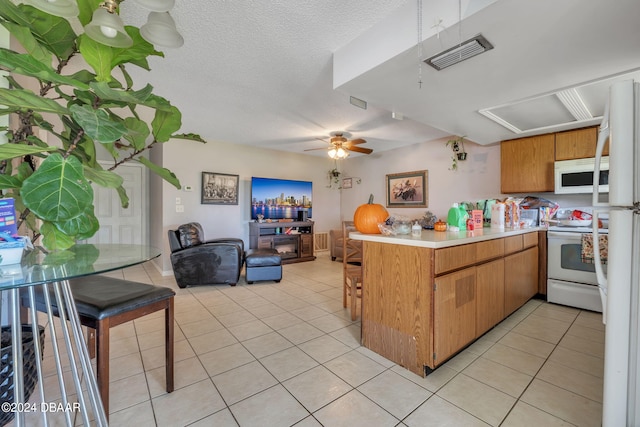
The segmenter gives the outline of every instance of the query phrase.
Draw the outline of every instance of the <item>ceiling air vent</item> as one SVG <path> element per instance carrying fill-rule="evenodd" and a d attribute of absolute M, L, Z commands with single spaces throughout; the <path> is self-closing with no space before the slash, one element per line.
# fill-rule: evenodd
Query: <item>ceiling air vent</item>
<path fill-rule="evenodd" d="M 486 40 L 483 35 L 477 35 L 477 36 L 449 49 L 427 59 L 424 62 L 433 67 L 437 70 L 441 70 L 482 53 L 487 51 L 493 49 L 493 45 Z"/>

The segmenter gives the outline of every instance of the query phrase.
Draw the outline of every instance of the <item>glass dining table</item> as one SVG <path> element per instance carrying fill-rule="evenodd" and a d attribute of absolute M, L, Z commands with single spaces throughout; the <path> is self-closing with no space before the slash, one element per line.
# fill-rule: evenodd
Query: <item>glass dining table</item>
<path fill-rule="evenodd" d="M 122 244 L 78 244 L 67 251 L 47 252 L 39 247 L 25 253 L 20 264 L 0 265 L 0 292 L 2 299 L 0 314 L 2 326 L 2 353 L 0 371 L 0 426 L 14 420 L 15 426 L 26 426 L 25 417 L 37 415 L 43 426 L 55 424 L 104 426 L 108 424 L 102 404 L 90 358 L 69 284 L 69 279 L 104 273 L 140 264 L 160 256 L 160 250 L 149 246 Z M 35 310 L 24 310 L 23 305 L 35 306 L 35 292 L 38 287 L 42 288 L 47 311 L 40 314 Z M 48 387 L 45 395 L 45 379 L 49 384 L 52 376 L 57 376 L 58 390 Z M 44 341 L 37 339 L 41 332 L 32 331 L 43 331 L 50 346 L 43 346 Z M 46 348 L 47 359 L 43 360 L 43 352 Z M 59 312 L 51 308 L 58 307 Z M 52 423 L 51 417 L 57 418 Z"/>

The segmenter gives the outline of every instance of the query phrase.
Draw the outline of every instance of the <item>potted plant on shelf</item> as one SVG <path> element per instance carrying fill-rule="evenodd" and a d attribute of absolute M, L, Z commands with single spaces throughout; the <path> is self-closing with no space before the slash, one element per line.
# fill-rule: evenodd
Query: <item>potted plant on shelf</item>
<path fill-rule="evenodd" d="M 450 170 L 457 170 L 457 162 L 466 160 L 467 154 L 464 148 L 464 140 L 465 136 L 461 136 L 456 138 L 448 140 L 446 144 L 447 148 L 450 146 L 453 152 L 452 160 L 452 164 Z"/>
<path fill-rule="evenodd" d="M 92 183 L 118 191 L 123 208 L 127 207 L 129 199 L 123 186 L 123 178 L 113 171 L 124 162 L 139 162 L 179 189 L 179 180 L 172 172 L 150 161 L 146 155 L 153 148 L 172 139 L 183 139 L 204 142 L 199 135 L 178 133 L 181 126 L 181 112 L 167 100 L 155 94 L 150 84 L 136 89 L 126 67 L 134 65 L 149 70 L 148 56 L 164 56 L 141 37 L 139 29 L 131 26 L 124 27 L 135 43 L 127 49 L 107 46 L 75 32 L 69 21 L 24 4 L 16 5 L 9 0 L 0 0 L 0 22 L 22 46 L 17 50 L 0 48 L 0 70 L 7 71 L 10 88 L 0 88 L 0 115 L 12 115 L 13 126 L 0 128 L 7 133 L 8 143 L 0 145 L 0 189 L 15 200 L 19 224 L 24 224 L 33 234 L 34 241 L 42 236 L 42 244 L 49 249 L 68 249 L 77 241 L 89 238 L 97 232 L 99 224 L 94 212 Z M 87 25 L 101 0 L 78 0 L 80 24 Z M 97 148 L 100 144 L 112 158 L 112 165 L 105 169 L 98 163 Z M 154 118 L 149 122 L 142 119 L 144 109 Z M 44 130 L 48 138 L 41 138 Z"/>

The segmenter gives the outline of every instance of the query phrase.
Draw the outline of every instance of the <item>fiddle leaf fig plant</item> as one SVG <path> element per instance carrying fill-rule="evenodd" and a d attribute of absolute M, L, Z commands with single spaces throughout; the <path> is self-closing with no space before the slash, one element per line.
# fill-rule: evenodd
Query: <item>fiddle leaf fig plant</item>
<path fill-rule="evenodd" d="M 6 197 L 14 197 L 19 223 L 33 232 L 33 241 L 42 237 L 42 245 L 51 250 L 71 248 L 76 241 L 92 237 L 100 227 L 94 212 L 94 195 L 91 183 L 117 191 L 124 208 L 130 203 L 121 178 L 114 169 L 127 162 L 139 162 L 174 186 L 180 188 L 179 180 L 171 171 L 149 161 L 146 152 L 174 138 L 205 142 L 199 135 L 179 132 L 182 119 L 180 111 L 167 100 L 153 93 L 151 85 L 136 89 L 127 67 L 134 66 L 149 70 L 148 56 L 164 56 L 141 37 L 138 27 L 124 27 L 135 43 L 129 49 L 115 48 L 101 44 L 74 30 L 88 24 L 102 0 L 77 0 L 80 12 L 78 17 L 70 20 L 52 15 L 25 4 L 16 5 L 11 0 L 0 0 L 0 23 L 21 46 L 16 50 L 0 48 L 0 70 L 6 71 L 9 88 L 0 88 L 0 115 L 9 115 L 11 125 L 0 129 L 6 132 L 8 142 L 0 145 L 0 188 Z M 98 161 L 98 146 L 102 146 L 111 164 L 104 168 Z M 152 115 L 150 123 L 142 119 L 147 116 Z"/>

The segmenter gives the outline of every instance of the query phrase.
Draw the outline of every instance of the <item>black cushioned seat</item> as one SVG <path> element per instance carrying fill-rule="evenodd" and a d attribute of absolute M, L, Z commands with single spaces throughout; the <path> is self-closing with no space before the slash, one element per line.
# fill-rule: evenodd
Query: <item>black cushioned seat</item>
<path fill-rule="evenodd" d="M 174 345 L 173 332 L 174 315 L 173 310 L 175 292 L 169 288 L 157 286 L 99 275 L 93 275 L 69 280 L 71 290 L 82 325 L 95 330 L 95 335 L 90 335 L 90 338 L 95 338 L 96 348 L 97 381 L 106 415 L 109 416 L 109 328 L 119 325 L 159 310 L 165 309 L 165 368 L 167 392 L 173 392 L 173 349 Z M 46 306 L 41 288 L 36 286 L 36 310 L 46 312 Z M 50 290 L 53 313 L 58 315 L 58 309 L 52 288 Z M 23 305 L 29 306 L 28 294 L 23 296 Z"/>
<path fill-rule="evenodd" d="M 281 257 L 276 249 L 249 249 L 246 253 L 245 259 L 246 273 L 246 279 L 248 284 L 252 284 L 254 281 L 265 280 L 273 280 L 277 283 L 281 281 L 282 275 Z"/>

